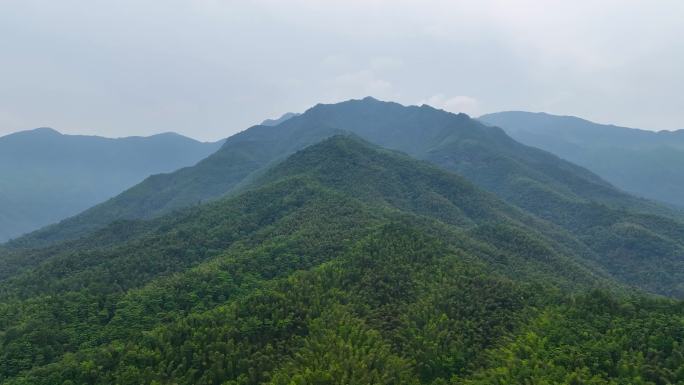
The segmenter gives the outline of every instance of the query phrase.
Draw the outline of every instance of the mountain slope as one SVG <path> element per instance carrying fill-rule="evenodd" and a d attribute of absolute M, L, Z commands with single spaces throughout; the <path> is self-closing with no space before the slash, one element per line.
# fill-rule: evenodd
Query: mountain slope
<path fill-rule="evenodd" d="M 638 298 L 638 306 L 649 311 L 625 318 L 632 300 L 615 298 L 607 293 L 580 295 L 580 300 L 564 296 L 602 286 L 620 293 L 624 290 L 607 276 L 588 269 L 579 256 L 565 255 L 565 247 L 542 233 L 548 227 L 453 174 L 393 152 L 347 137 L 338 136 L 300 151 L 260 175 L 240 194 L 135 225 L 110 225 L 92 237 L 114 240 L 107 245 L 91 240 L 63 250 L 59 245 L 38 265 L 0 283 L 0 381 L 7 384 L 108 383 L 248 384 L 331 383 L 461 383 L 503 373 L 493 365 L 509 368 L 513 363 L 497 361 L 498 350 L 516 342 L 515 352 L 537 348 L 524 338 L 532 332 L 570 340 L 583 338 L 588 329 L 610 347 L 613 360 L 601 360 L 604 350 L 586 350 L 585 361 L 577 360 L 551 373 L 527 372 L 537 380 L 569 376 L 576 372 L 598 380 L 634 381 L 643 376 L 673 383 L 684 366 L 677 341 L 683 336 L 683 308 L 675 302 Z M 632 337 L 658 334 L 632 347 L 613 333 L 628 325 Z M 544 319 L 577 319 L 583 329 L 555 328 Z M 557 354 L 552 339 L 540 359 L 554 362 L 546 354 Z M 121 230 L 139 228 L 137 235 L 118 237 Z M 632 362 L 630 371 L 617 371 L 624 362 Z M 608 330 L 601 323 L 605 317 L 615 321 Z M 502 225 L 496 232 L 486 232 L 494 224 Z M 584 347 L 582 340 L 566 345 Z"/>
<path fill-rule="evenodd" d="M 614 188 L 595 174 L 544 151 L 523 145 L 513 140 L 500 129 L 484 125 L 463 114 L 456 115 L 427 106 L 417 107 L 413 106 L 405 107 L 395 103 L 383 102 L 370 98 L 330 105 L 317 105 L 298 118 L 290 120 L 290 124 L 314 125 L 323 123 L 350 131 L 369 141 L 387 148 L 400 150 L 420 159 L 426 159 L 445 168 L 455 171 L 481 186 L 522 206 L 528 204 L 518 196 L 527 190 L 521 183 L 531 181 L 543 184 L 555 192 L 569 199 L 598 202 L 615 207 L 627 207 L 641 211 L 667 213 L 665 209 L 642 199 L 637 199 Z"/>
<path fill-rule="evenodd" d="M 76 214 L 138 183 L 151 174 L 172 171 L 195 163 L 218 149 L 220 143 L 203 143 L 172 133 L 156 135 L 149 137 L 134 137 L 115 139 L 90 136 L 63 135 L 48 127 L 0 137 L 0 242 L 37 229 Z"/>
<path fill-rule="evenodd" d="M 616 186 L 636 195 L 684 207 L 684 170 L 681 166 L 684 162 L 684 130 L 655 132 L 595 123 L 571 116 L 558 116 L 542 113 L 519 112 L 515 111 L 490 114 L 480 117 L 480 121 L 503 128 L 507 133 L 520 142 L 543 149 L 591 170 Z"/>
<path fill-rule="evenodd" d="M 497 246 L 482 244 L 471 233 L 489 222 L 508 223 L 520 232 L 530 231 L 534 238 L 544 239 L 516 220 L 516 211 L 457 177 L 402 156 L 375 149 L 356 140 L 336 137 L 296 154 L 264 175 L 250 190 L 236 197 L 161 218 L 138 228 L 138 234 L 106 246 L 97 242 L 86 242 L 66 248 L 55 247 L 37 267 L 5 280 L 0 286 L 4 330 L 10 329 L 2 340 L 3 354 L 0 364 L 3 373 L 18 373 L 24 369 L 49 363 L 65 353 L 96 342 L 129 337 L 161 323 L 171 315 L 215 305 L 263 280 L 280 277 L 298 269 L 306 269 L 350 252 L 351 245 L 385 225 L 396 223 L 437 234 L 460 250 L 459 257 L 476 263 L 486 263 L 503 274 L 519 277 L 541 274 L 569 289 L 597 285 L 600 280 L 576 262 L 562 257 L 551 244 L 531 240 L 532 249 L 525 255 L 504 242 Z M 41 335 L 51 342 L 27 351 L 21 347 Z M 115 225 L 103 230 L 116 237 L 123 229 Z M 191 300 L 195 290 L 208 290 L 203 299 Z M 400 238 L 404 236 L 404 229 L 390 231 Z M 425 252 L 438 253 L 445 245 L 433 250 L 426 246 Z M 159 309 L 160 296 L 168 298 Z M 154 289 L 154 282 L 162 282 L 161 288 Z M 152 306 L 157 310 L 143 309 L 139 306 Z M 429 218 L 443 219 L 432 224 Z M 338 177 L 338 170 L 345 170 L 345 174 Z M 222 277 L 228 271 L 231 278 Z"/>
<path fill-rule="evenodd" d="M 581 259 L 588 259 L 595 263 L 592 268 L 608 272 L 625 284 L 638 286 L 652 292 L 681 297 L 684 293 L 684 285 L 680 282 L 684 275 L 684 224 L 671 219 L 610 208 L 606 205 L 561 199 L 554 201 L 549 198 L 556 193 L 538 196 L 526 207 L 533 207 L 533 211 L 566 231 L 557 230 L 546 233 L 548 242 L 565 242 L 571 252 Z M 406 166 L 415 176 L 415 169 L 426 172 L 421 179 L 409 178 L 396 170 L 403 163 L 401 158 L 394 158 L 394 170 L 386 170 L 379 166 L 382 162 L 375 159 L 375 168 L 365 171 L 362 178 L 348 174 L 345 162 L 338 160 L 348 156 L 356 160 L 362 157 L 354 154 L 354 148 L 343 151 L 336 148 L 329 148 L 322 157 L 320 152 L 308 157 L 309 151 L 303 151 L 292 156 L 292 163 L 296 160 L 302 162 L 298 170 L 286 167 L 288 173 L 300 172 L 309 175 L 316 175 L 316 179 L 324 183 L 346 191 L 350 186 L 362 191 L 353 194 L 365 201 L 374 201 L 376 197 L 371 193 L 365 193 L 364 189 L 394 197 L 390 203 L 394 206 L 417 213 L 424 209 L 431 210 L 429 215 L 448 223 L 463 225 L 469 223 L 467 218 L 475 217 L 495 226 L 482 226 L 475 232 L 484 237 L 495 231 L 493 238 L 502 239 L 508 230 L 503 225 L 512 221 L 522 222 L 544 235 L 550 224 L 520 211 L 505 209 L 494 201 L 485 199 L 473 189 L 459 188 L 459 184 L 445 182 L 447 174 L 439 173 L 427 164 Z M 401 186 L 409 184 L 411 200 L 399 198 L 407 191 L 390 190 L 392 186 Z M 507 213 L 506 217 L 489 215 L 490 209 L 497 209 L 497 213 Z M 265 174 L 272 178 L 282 167 L 278 166 Z M 453 200 L 459 201 L 458 210 L 453 210 Z M 486 238 L 488 243 L 497 243 L 492 239 Z M 385 185 L 390 178 L 394 183 Z M 420 194 L 425 189 L 430 194 Z"/>
<path fill-rule="evenodd" d="M 65 220 L 60 223 L 35 232 L 13 243 L 14 247 L 46 244 L 65 239 L 74 239 L 98 229 L 116 220 L 152 218 L 169 212 L 223 196 L 256 171 L 264 169 L 274 162 L 297 150 L 341 131 L 330 127 L 320 126 L 303 130 L 280 130 L 276 127 L 266 126 L 255 126 L 248 130 L 237 134 L 227 139 L 220 149 L 195 165 L 166 174 L 153 175 L 137 185 L 109 200 L 91 208 L 76 216 Z"/>

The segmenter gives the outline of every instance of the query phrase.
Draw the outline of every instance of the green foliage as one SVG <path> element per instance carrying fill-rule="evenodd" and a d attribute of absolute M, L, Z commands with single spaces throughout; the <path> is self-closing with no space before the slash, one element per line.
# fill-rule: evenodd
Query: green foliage
<path fill-rule="evenodd" d="M 364 323 L 343 310 L 336 309 L 311 323 L 309 334 L 302 344 L 303 346 L 293 354 L 293 358 L 274 374 L 270 382 L 272 385 L 308 384 L 417 384 L 418 382 L 413 375 L 408 361 L 392 353 L 391 347 L 378 332 L 368 328 Z"/>
<path fill-rule="evenodd" d="M 308 383 L 326 379 L 335 381 L 373 379 L 383 383 L 404 383 L 413 381 L 413 362 L 432 353 L 429 349 L 410 350 L 405 336 L 415 333 L 426 333 L 424 324 L 416 325 L 415 318 L 407 319 L 405 315 L 414 310 L 424 315 L 430 309 L 445 309 L 442 318 L 461 326 L 451 331 L 460 340 L 482 341 L 469 347 L 473 353 L 492 345 L 493 337 L 513 328 L 516 318 L 506 321 L 506 315 L 517 313 L 523 306 L 517 297 L 518 291 L 502 282 L 470 274 L 440 243 L 406 226 L 386 226 L 363 239 L 336 260 L 306 272 L 264 283 L 263 289 L 255 289 L 211 310 L 192 312 L 172 322 L 163 324 L 126 343 L 116 341 L 68 355 L 55 364 L 34 368 L 8 383 L 59 383 L 68 380 L 78 383 L 149 383 L 153 381 L 198 384 L 219 384 L 225 381 L 254 384 L 272 380 L 276 383 L 293 380 Z M 460 303 L 449 304 L 450 297 L 437 295 L 446 292 L 463 297 Z M 441 280 L 425 288 L 425 276 L 441 275 Z M 502 322 L 511 324 L 501 330 L 498 325 Z M 444 371 L 460 370 L 453 364 Z M 432 336 L 434 342 L 439 342 L 444 336 Z M 403 283 L 399 288 L 392 284 L 398 280 Z M 490 290 L 498 285 L 504 285 L 501 290 Z"/>
<path fill-rule="evenodd" d="M 684 308 L 681 303 L 634 296 L 590 263 L 591 252 L 573 254 L 575 242 L 565 231 L 507 205 L 456 176 L 348 137 L 336 137 L 297 153 L 257 179 L 240 194 L 145 222 L 117 222 L 89 237 L 26 253 L 34 257 L 22 265 L 19 258 L 0 283 L 0 384 L 92 384 L 306 384 L 591 383 L 676 383 L 682 379 L 681 348 Z M 613 230 L 624 237 L 645 236 L 643 228 L 621 225 Z M 644 225 L 658 224 L 646 215 Z M 588 291 L 597 286 L 606 287 L 608 291 Z M 676 237 L 675 227 L 665 236 Z"/>
<path fill-rule="evenodd" d="M 8 326 L 8 332 L 0 340 L 7 348 L 0 357 L 0 366 L 4 364 L 13 367 L 2 371 L 8 374 L 37 363 L 48 363 L 61 354 L 74 350 L 80 345 L 106 341 L 141 330 L 162 320 L 170 320 L 179 310 L 185 313 L 220 303 L 234 294 L 254 285 L 255 280 L 272 278 L 315 265 L 335 256 L 346 244 L 345 239 L 354 239 L 361 230 L 354 225 L 361 222 L 372 226 L 373 217 L 353 203 L 305 183 L 289 180 L 227 202 L 214 204 L 161 222 L 157 232 L 110 250 L 58 254 L 35 269 L 2 284 L 6 300 L 0 307 L 0 325 Z M 171 274 L 217 256 L 221 258 L 208 265 L 192 269 L 180 276 Z M 51 337 L 28 351 L 22 345 L 42 335 Z M 155 283 L 140 290 L 131 290 L 156 279 Z M 340 217 L 339 221 L 328 221 L 329 217 Z"/>
<path fill-rule="evenodd" d="M 572 384 L 684 384 L 684 309 L 681 304 L 638 298 L 617 301 L 604 293 L 594 292 L 568 303 L 549 307 L 512 341 L 491 352 L 488 364 L 463 384 L 558 383 Z"/>

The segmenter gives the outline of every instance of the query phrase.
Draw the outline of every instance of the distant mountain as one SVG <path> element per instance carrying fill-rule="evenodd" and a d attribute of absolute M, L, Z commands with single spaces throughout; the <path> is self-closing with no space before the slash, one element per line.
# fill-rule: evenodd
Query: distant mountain
<path fill-rule="evenodd" d="M 510 205 L 450 171 L 368 143 L 347 132 L 309 146 L 256 174 L 235 195 L 144 221 L 115 222 L 86 237 L 26 254 L 44 259 L 0 280 L 0 382 L 9 385 L 96 384 L 456 384 L 677 384 L 684 372 L 684 307 L 681 302 L 651 298 L 629 288 L 584 256 L 581 243 L 568 241 L 568 232 Z M 597 228 L 611 218 L 602 218 Z"/>
<path fill-rule="evenodd" d="M 544 151 L 518 143 L 498 128 L 488 126 L 461 114 L 456 115 L 427 106 L 407 106 L 366 98 L 329 105 L 319 105 L 276 126 L 255 126 L 227 139 L 221 149 L 196 165 L 172 173 L 153 176 L 114 198 L 57 225 L 45 228 L 8 245 L 12 248 L 34 247 L 67 239 L 75 239 L 102 228 L 113 221 L 155 218 L 173 211 L 239 192 L 269 169 L 296 151 L 337 134 L 351 133 L 380 146 L 402 151 L 415 158 L 426 160 L 447 170 L 458 173 L 476 185 L 495 194 L 508 203 L 553 226 L 549 228 L 583 259 L 598 266 L 621 282 L 653 292 L 680 297 L 684 295 L 684 230 L 681 213 L 620 191 L 591 172 Z M 8 274 L 26 266 L 8 264 L 5 268 Z M 30 263 L 41 260 L 34 256 Z"/>
<path fill-rule="evenodd" d="M 138 183 L 151 174 L 173 171 L 181 167 L 190 166 L 218 149 L 221 143 L 202 143 L 174 133 L 168 133 L 145 137 L 133 137 L 114 139 L 93 136 L 63 135 L 51 128 L 41 128 L 33 130 L 20 132 L 0 137 L 0 242 L 66 218 L 107 199 Z"/>
<path fill-rule="evenodd" d="M 264 120 L 261 124 L 263 126 L 275 126 L 291 118 L 301 115 L 297 113 L 293 113 L 289 112 L 284 114 L 279 118 L 275 119 L 268 119 Z"/>
<path fill-rule="evenodd" d="M 575 117 L 515 111 L 490 114 L 478 118 L 485 123 L 503 128 L 513 138 L 523 143 L 549 151 L 563 158 L 589 169 L 614 185 L 636 195 L 684 207 L 684 130 L 655 132 L 651 131 L 599 124 Z"/>

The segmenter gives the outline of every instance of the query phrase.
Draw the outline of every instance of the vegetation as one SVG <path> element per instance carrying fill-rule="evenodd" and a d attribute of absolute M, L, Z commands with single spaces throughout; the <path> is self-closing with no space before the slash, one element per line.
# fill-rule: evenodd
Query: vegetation
<path fill-rule="evenodd" d="M 468 227 L 479 214 L 465 211 L 477 208 L 487 215 L 487 206 L 502 213 L 491 221 L 499 223 L 501 219 L 531 228 L 556 250 L 558 258 L 569 259 L 598 275 L 609 276 L 622 283 L 667 296 L 684 297 L 684 224 L 681 212 L 623 193 L 587 170 L 540 150 L 520 144 L 509 137 L 500 129 L 487 126 L 462 114 L 456 115 L 427 106 L 409 107 L 368 98 L 330 105 L 318 105 L 275 126 L 255 126 L 228 139 L 220 150 L 195 166 L 174 173 L 155 176 L 114 198 L 75 217 L 12 242 L 8 248 L 19 251 L 5 269 L 8 274 L 41 261 L 33 251 L 26 254 L 22 250 L 53 244 L 64 239 L 76 239 L 100 229 L 114 221 L 158 218 L 175 210 L 237 194 L 273 172 L 273 167 L 298 150 L 341 132 L 346 132 L 387 148 L 398 150 L 463 176 L 478 187 L 489 191 L 510 205 L 503 210 L 500 202 L 492 198 L 480 198 L 481 192 L 471 185 L 448 191 L 456 186 L 426 164 L 406 163 L 402 167 L 423 170 L 417 195 L 402 180 L 407 172 L 394 174 L 391 191 L 379 184 L 362 192 L 363 186 L 386 177 L 371 169 L 354 181 L 332 180 L 335 175 L 349 177 L 329 160 L 326 164 L 330 171 L 307 176 L 317 178 L 319 182 L 353 195 L 367 204 L 389 206 L 460 227 Z M 311 168 L 328 157 L 323 155 L 306 163 Z M 458 201 L 459 196 L 468 197 L 472 202 Z M 537 268 L 555 269 L 539 262 Z M 425 181 L 433 178 L 435 182 L 425 187 Z M 306 174 L 304 167 L 296 172 Z"/>
<path fill-rule="evenodd" d="M 1 257 L 9 263 L 0 282 L 0 384 L 478 384 L 501 383 L 675 384 L 684 382 L 684 304 L 671 300 L 657 299 L 633 292 L 596 264 L 596 255 L 565 230 L 508 205 L 457 176 L 400 154 L 384 150 L 350 137 L 338 136 L 299 152 L 255 178 L 239 194 L 151 220 L 116 222 L 85 238 L 35 250 L 9 250 Z M 614 230 L 625 237 L 646 237 L 642 229 L 625 225 Z M 663 218 L 633 214 L 648 225 Z M 666 236 L 678 237 L 676 225 Z"/>
<path fill-rule="evenodd" d="M 597 384 L 684 384 L 684 350 L 682 344 L 684 333 L 684 321 L 681 303 L 637 297 L 619 301 L 601 292 L 593 292 L 573 300 L 544 309 L 514 338 L 488 353 L 488 362 L 474 374 L 464 381 L 456 379 L 455 383 L 481 384 L 540 383 Z"/>
<path fill-rule="evenodd" d="M 482 274 L 476 266 L 467 266 L 442 243 L 407 225 L 385 225 L 358 240 L 334 260 L 285 277 L 253 283 L 255 287 L 207 310 L 197 309 L 129 338 L 122 337 L 94 347 L 86 345 L 73 354 L 66 354 L 54 364 L 35 367 L 5 381 L 9 384 L 52 384 L 56 383 L 119 384 L 161 383 L 216 384 L 419 383 L 431 384 L 556 382 L 561 383 L 678 383 L 684 366 L 680 343 L 684 333 L 684 310 L 680 304 L 641 297 L 619 300 L 599 291 L 575 299 L 562 297 L 547 288 L 516 283 L 492 274 Z M 184 280 L 201 299 L 201 281 Z M 129 332 L 138 322 L 117 326 Z M 175 304 L 161 304 L 169 309 Z M 129 317 L 122 311 L 121 319 Z"/>

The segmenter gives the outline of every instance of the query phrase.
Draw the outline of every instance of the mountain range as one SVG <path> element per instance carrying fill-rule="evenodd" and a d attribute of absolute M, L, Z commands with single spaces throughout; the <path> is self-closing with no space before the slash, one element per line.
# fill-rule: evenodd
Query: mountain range
<path fill-rule="evenodd" d="M 273 125 L 257 125 L 227 139 L 218 151 L 191 167 L 150 177 L 119 195 L 76 216 L 14 240 L 0 250 L 0 384 L 507 384 L 511 383 L 626 384 L 681 384 L 684 379 L 684 304 L 675 298 L 684 298 L 684 219 L 678 210 L 620 191 L 594 173 L 542 150 L 518 143 L 504 132 L 461 114 L 453 114 L 426 106 L 406 106 L 369 98 L 318 106 Z"/>
<path fill-rule="evenodd" d="M 213 200 L 240 190 L 263 172 L 298 150 L 334 135 L 349 133 L 386 148 L 398 150 L 463 176 L 481 188 L 545 221 L 582 247 L 573 247 L 620 278 L 658 293 L 680 295 L 684 292 L 684 262 L 680 257 L 684 252 L 684 228 L 681 224 L 681 213 L 649 201 L 631 196 L 615 188 L 591 172 L 546 152 L 517 143 L 498 128 L 485 125 L 462 114 L 457 115 L 427 106 L 408 106 L 367 98 L 329 105 L 318 105 L 276 126 L 257 125 L 227 139 L 219 150 L 197 164 L 172 173 L 155 175 L 119 195 L 76 216 L 18 239 L 9 245 L 15 247 L 43 245 L 58 241 L 78 238 L 116 220 L 151 219 L 182 208 Z M 637 244 L 648 238 L 664 246 L 652 250 L 645 241 L 641 247 L 625 248 L 626 242 Z M 650 264 L 641 263 L 648 258 Z M 6 269 L 14 269 L 8 263 Z"/>
<path fill-rule="evenodd" d="M 546 150 L 592 171 L 620 189 L 642 197 L 684 207 L 684 130 L 656 132 L 595 123 L 571 116 L 557 116 L 544 113 L 534 113 L 513 111 L 490 114 L 477 118 L 482 122 L 503 128 L 511 137 L 525 144 Z"/>
<path fill-rule="evenodd" d="M 114 139 L 92 136 L 64 135 L 50 128 L 40 128 L 0 137 L 0 242 L 10 239 L 74 215 L 121 192 L 153 174 L 173 171 L 182 167 L 189 166 L 206 157 L 220 147 L 220 143 L 203 143 L 172 133 L 161 134 L 148 137 L 133 137 Z"/>

